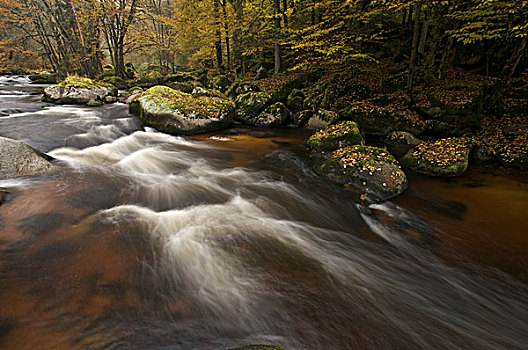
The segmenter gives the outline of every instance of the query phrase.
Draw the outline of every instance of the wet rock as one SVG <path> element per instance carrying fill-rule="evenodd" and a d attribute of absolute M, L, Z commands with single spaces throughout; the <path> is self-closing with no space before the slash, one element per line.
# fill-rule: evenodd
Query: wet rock
<path fill-rule="evenodd" d="M 107 103 L 113 103 L 117 102 L 117 98 L 114 96 L 106 96 L 104 102 Z"/>
<path fill-rule="evenodd" d="M 266 107 L 271 101 L 271 97 L 269 94 L 262 92 L 251 92 L 238 96 L 235 101 L 236 115 L 236 119 L 244 122 L 259 115 Z"/>
<path fill-rule="evenodd" d="M 0 188 L 0 205 L 2 205 L 5 201 L 7 197 L 7 191 L 4 190 Z M 1 222 L 1 216 L 0 218 L 0 224 Z M 0 227 L 1 229 L 1 224 Z"/>
<path fill-rule="evenodd" d="M 141 120 L 144 125 L 153 127 L 157 130 L 171 134 L 180 135 L 188 135 L 207 132 L 221 129 L 231 125 L 233 118 L 233 111 L 234 107 L 232 103 L 226 99 L 222 99 L 202 97 L 193 97 L 192 95 L 164 86 L 156 86 L 147 90 L 133 100 L 129 104 L 129 110 L 133 113 L 139 114 Z"/>
<path fill-rule="evenodd" d="M 467 170 L 470 146 L 466 139 L 462 138 L 448 138 L 439 140 L 435 142 L 423 143 L 413 148 L 407 152 L 402 161 L 405 166 L 418 173 L 430 176 L 452 177 L 461 175 Z"/>
<path fill-rule="evenodd" d="M 341 148 L 329 154 L 325 154 L 315 155 L 315 168 L 316 172 L 339 184 L 351 186 L 360 190 L 381 200 L 385 200 L 391 198 L 400 194 L 407 189 L 408 185 L 407 179 L 405 174 L 401 169 L 396 159 L 385 150 L 380 148 L 374 147 L 356 145 L 356 146 Z"/>
<path fill-rule="evenodd" d="M 310 149 L 320 152 L 323 151 L 330 151 L 348 146 L 361 145 L 364 141 L 357 124 L 351 121 L 347 121 L 334 125 L 330 126 L 315 133 L 308 139 L 307 144 Z"/>
<path fill-rule="evenodd" d="M 18 227 L 25 233 L 36 236 L 42 236 L 52 232 L 56 230 L 61 224 L 64 218 L 61 214 L 50 213 L 48 214 L 37 214 L 27 217 L 23 219 L 18 222 Z"/>
<path fill-rule="evenodd" d="M 256 117 L 246 119 L 245 123 L 249 125 L 265 127 L 279 127 L 285 125 L 290 118 L 291 114 L 284 104 L 280 102 L 278 102 L 268 107 L 263 111 Z"/>
<path fill-rule="evenodd" d="M 0 137 L 0 179 L 4 179 L 35 175 L 53 170 L 57 167 L 48 161 L 49 157 L 46 155 L 23 143 L 18 141 L 2 137 Z"/>
<path fill-rule="evenodd" d="M 325 128 L 334 123 L 338 121 L 338 115 L 336 112 L 323 109 L 319 109 L 310 117 L 306 125 L 308 128 L 317 129 L 321 129 Z"/>
<path fill-rule="evenodd" d="M 501 165 L 508 167 L 524 170 L 528 169 L 528 146 L 513 143 L 511 144 L 503 145 L 497 150 L 496 155 L 497 159 Z"/>
<path fill-rule="evenodd" d="M 103 105 L 104 103 L 103 101 L 95 99 L 90 99 L 86 104 L 87 106 L 92 107 L 98 107 Z"/>
<path fill-rule="evenodd" d="M 379 136 L 385 136 L 394 131 L 406 131 L 418 135 L 424 131 L 425 125 L 417 113 L 407 109 L 399 109 L 391 106 L 381 107 L 368 102 L 359 102 L 353 104 L 343 111 L 343 119 L 355 121 L 366 135 Z"/>
<path fill-rule="evenodd" d="M 388 135 L 384 141 L 390 153 L 397 157 L 398 159 L 402 157 L 412 148 L 423 142 L 412 134 L 407 132 L 401 131 L 393 131 Z"/>
<path fill-rule="evenodd" d="M 60 104 L 87 104 L 91 101 L 99 101 L 104 103 L 105 98 L 108 96 L 117 96 L 117 89 L 112 85 L 106 83 L 96 82 L 87 78 L 73 77 L 69 77 L 60 84 L 49 87 L 44 90 L 43 101 Z"/>

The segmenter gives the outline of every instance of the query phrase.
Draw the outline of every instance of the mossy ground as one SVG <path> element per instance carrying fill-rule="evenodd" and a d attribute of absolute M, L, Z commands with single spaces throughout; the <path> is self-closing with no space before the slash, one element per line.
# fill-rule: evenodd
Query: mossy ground
<path fill-rule="evenodd" d="M 204 97 L 193 97 L 192 95 L 164 86 L 156 86 L 147 90 L 137 97 L 138 100 L 144 98 L 148 100 L 153 101 L 170 109 L 175 111 L 179 111 L 189 117 L 208 119 L 218 117 L 225 113 L 230 111 L 233 107 L 231 102 L 229 100 L 215 99 Z"/>

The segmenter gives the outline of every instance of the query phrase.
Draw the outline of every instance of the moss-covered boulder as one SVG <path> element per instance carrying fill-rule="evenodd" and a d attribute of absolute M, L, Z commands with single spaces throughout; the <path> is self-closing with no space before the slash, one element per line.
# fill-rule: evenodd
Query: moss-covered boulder
<path fill-rule="evenodd" d="M 289 121 L 291 117 L 291 113 L 283 103 L 278 102 L 264 109 L 258 116 L 244 119 L 244 122 L 249 125 L 255 126 L 266 127 L 278 127 L 283 126 Z"/>
<path fill-rule="evenodd" d="M 393 131 L 385 138 L 384 142 L 388 149 L 391 154 L 395 155 L 398 159 L 406 154 L 409 150 L 423 142 L 412 134 L 407 132 L 401 131 Z"/>
<path fill-rule="evenodd" d="M 39 73 L 33 74 L 28 77 L 31 81 L 32 83 L 39 84 L 57 84 L 59 80 L 58 75 L 54 73 L 44 72 Z"/>
<path fill-rule="evenodd" d="M 313 113 L 313 114 L 306 123 L 306 127 L 314 129 L 321 129 L 325 128 L 334 123 L 338 121 L 338 115 L 336 112 L 323 109 L 319 109 Z"/>
<path fill-rule="evenodd" d="M 294 110 L 298 110 L 302 109 L 303 105 L 303 100 L 304 102 L 305 97 L 304 93 L 300 90 L 296 89 L 293 89 L 291 93 L 288 95 L 287 100 L 287 104 L 290 108 Z"/>
<path fill-rule="evenodd" d="M 467 140 L 463 138 L 448 138 L 433 142 L 423 143 L 409 150 L 401 162 L 407 167 L 418 173 L 430 176 L 452 177 L 461 175 L 467 170 L 470 146 Z"/>
<path fill-rule="evenodd" d="M 240 121 L 245 121 L 249 119 L 257 116 L 269 105 L 271 101 L 271 97 L 269 94 L 262 92 L 248 92 L 250 93 L 243 94 L 237 97 L 235 101 L 236 115 L 236 119 Z"/>
<path fill-rule="evenodd" d="M 27 176 L 32 176 L 53 170 L 57 167 L 49 162 L 50 157 L 19 141 L 7 138 L 0 137 L 0 179 L 6 179 Z"/>
<path fill-rule="evenodd" d="M 316 157 L 315 170 L 320 174 L 337 183 L 354 187 L 381 200 L 386 200 L 402 193 L 408 186 L 406 175 L 401 169 L 396 159 L 385 150 L 381 148 L 357 145 L 355 146 L 341 148 L 331 153 Z"/>
<path fill-rule="evenodd" d="M 94 81 L 88 78 L 84 78 L 75 76 L 69 76 L 61 83 L 49 87 L 44 90 L 43 100 L 47 102 L 62 104 L 86 104 L 90 101 L 104 101 L 107 96 L 117 96 L 117 89 L 112 85 L 107 83 Z"/>
<path fill-rule="evenodd" d="M 504 166 L 524 170 L 528 169 L 528 146 L 519 144 L 512 143 L 501 146 L 497 149 L 496 153 L 496 157 L 500 164 Z"/>
<path fill-rule="evenodd" d="M 217 90 L 224 92 L 229 88 L 232 82 L 231 81 L 226 75 L 218 75 L 212 78 L 212 87 Z"/>
<path fill-rule="evenodd" d="M 164 132 L 177 135 L 187 135 L 201 133 L 221 129 L 228 126 L 232 123 L 234 107 L 232 103 L 228 100 L 203 97 L 193 97 L 192 95 L 164 86 L 156 86 L 147 90 L 130 102 L 129 107 L 129 111 L 138 113 L 144 125 L 153 127 L 158 130 Z"/>
<path fill-rule="evenodd" d="M 394 131 L 407 131 L 419 136 L 425 129 L 425 124 L 420 118 L 418 114 L 408 109 L 401 109 L 390 105 L 384 107 L 375 105 L 369 102 L 359 102 L 353 104 L 342 112 L 344 119 L 355 121 L 366 135 L 379 136 L 385 136 Z"/>
<path fill-rule="evenodd" d="M 340 148 L 356 145 L 361 145 L 364 141 L 357 124 L 351 121 L 346 121 L 328 127 L 315 133 L 308 139 L 307 144 L 310 149 L 317 151 L 331 151 Z"/>

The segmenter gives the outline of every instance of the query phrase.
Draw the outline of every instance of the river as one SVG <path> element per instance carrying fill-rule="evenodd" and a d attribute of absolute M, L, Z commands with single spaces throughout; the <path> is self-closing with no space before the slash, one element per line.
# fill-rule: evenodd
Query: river
<path fill-rule="evenodd" d="M 0 206 L 0 349 L 226 349 L 254 343 L 276 344 L 292 349 L 527 349 L 528 339 L 528 175 L 512 170 L 476 167 L 458 179 L 432 179 L 410 174 L 410 188 L 401 196 L 384 204 L 358 205 L 357 194 L 325 181 L 311 171 L 303 144 L 308 135 L 305 130 L 267 130 L 241 127 L 194 137 L 174 137 L 145 128 L 119 103 L 96 108 L 50 105 L 39 101 L 42 86 L 30 84 L 27 77 L 0 77 L 0 135 L 20 140 L 54 157 L 61 170 L 44 176 L 0 181 L 10 192 L 7 202 Z"/>

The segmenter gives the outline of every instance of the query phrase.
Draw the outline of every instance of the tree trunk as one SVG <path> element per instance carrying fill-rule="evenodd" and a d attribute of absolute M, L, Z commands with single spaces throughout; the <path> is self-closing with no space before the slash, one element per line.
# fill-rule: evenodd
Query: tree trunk
<path fill-rule="evenodd" d="M 220 0 L 214 0 L 214 13 L 216 29 L 216 40 L 214 44 L 216 56 L 217 68 L 221 70 L 223 70 L 223 60 L 222 41 L 220 27 L 220 18 L 219 14 Z"/>
<path fill-rule="evenodd" d="M 418 54 L 423 55 L 425 51 L 426 40 L 427 38 L 429 27 L 431 13 L 432 9 L 432 5 L 430 0 L 426 2 L 426 8 L 424 21 L 420 38 L 420 42 L 418 48 Z"/>
<path fill-rule="evenodd" d="M 407 22 L 407 26 L 410 28 L 412 24 L 413 14 L 414 10 L 414 6 L 410 6 L 409 8 Z"/>
<path fill-rule="evenodd" d="M 286 12 L 288 9 L 288 2 L 287 0 L 283 0 L 282 3 L 282 10 L 284 26 L 285 28 L 288 27 L 288 18 Z"/>
<path fill-rule="evenodd" d="M 413 35 L 412 48 L 410 60 L 409 71 L 407 86 L 408 93 L 412 100 L 413 92 L 413 82 L 415 70 L 415 64 L 417 53 L 417 48 L 419 37 L 419 29 L 421 9 L 422 5 L 422 1 L 419 1 L 416 7 L 416 12 L 414 24 L 414 31 Z"/>
<path fill-rule="evenodd" d="M 438 79 L 442 79 L 444 78 L 445 70 L 447 66 L 451 52 L 452 47 L 454 43 L 454 41 L 453 37 L 449 37 L 447 46 L 442 57 L 440 65 L 438 71 L 438 76 L 437 74 Z"/>
<path fill-rule="evenodd" d="M 226 49 L 227 65 L 229 71 L 231 68 L 231 54 L 230 35 L 229 26 L 227 13 L 226 6 L 226 0 L 223 0 L 222 4 L 223 16 L 224 23 L 225 39 Z"/>
<path fill-rule="evenodd" d="M 275 65 L 274 74 L 278 74 L 281 68 L 281 50 L 279 42 L 280 38 L 280 0 L 274 0 L 274 39 L 275 43 L 274 44 L 274 61 Z"/>

